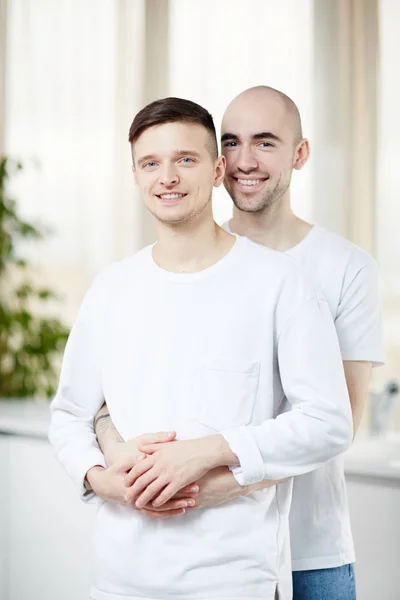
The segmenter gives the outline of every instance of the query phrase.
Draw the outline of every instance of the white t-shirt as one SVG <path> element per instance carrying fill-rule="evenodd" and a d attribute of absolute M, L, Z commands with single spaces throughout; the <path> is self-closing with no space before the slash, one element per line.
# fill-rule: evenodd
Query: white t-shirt
<path fill-rule="evenodd" d="M 375 366 L 382 364 L 384 359 L 381 330 L 381 317 L 377 265 L 375 260 L 365 252 L 343 238 L 315 225 L 303 241 L 285 253 L 295 259 L 318 292 L 327 300 L 334 321 L 343 361 L 372 361 Z M 344 473 L 343 457 L 338 457 L 317 470 L 295 478 L 290 516 L 291 549 L 293 570 L 306 570 L 337 567 L 353 562 L 355 558 L 350 522 Z M 222 226 L 230 232 L 229 222 Z"/>
<path fill-rule="evenodd" d="M 57 456 L 84 496 L 83 480 L 88 469 L 104 462 L 93 431 L 93 416 L 106 399 L 113 422 L 125 440 L 146 432 L 176 430 L 180 439 L 222 433 L 241 462 L 233 473 L 242 484 L 286 477 L 310 471 L 344 451 L 352 441 L 352 419 L 338 342 L 326 301 L 318 299 L 293 259 L 238 237 L 232 249 L 220 262 L 198 273 L 172 274 L 155 265 L 150 247 L 104 271 L 87 294 L 67 344 L 58 392 L 53 402 L 50 438 Z M 96 522 L 92 597 L 97 600 L 202 600 L 273 600 L 277 584 L 283 600 L 291 599 L 291 583 L 288 516 L 293 479 L 215 508 L 189 511 L 174 519 L 155 521 L 130 508 L 110 503 L 100 505 Z M 279 415 L 286 397 L 293 409 Z"/>

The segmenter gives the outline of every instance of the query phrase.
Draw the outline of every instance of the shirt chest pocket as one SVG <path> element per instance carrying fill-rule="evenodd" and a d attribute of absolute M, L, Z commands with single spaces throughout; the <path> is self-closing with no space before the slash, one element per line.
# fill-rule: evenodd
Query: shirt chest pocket
<path fill-rule="evenodd" d="M 229 359 L 213 359 L 208 361 L 201 367 L 199 384 L 195 396 L 196 400 L 195 411 L 195 418 L 201 423 L 218 431 L 228 428 L 246 425 L 251 422 L 255 405 L 259 381 L 260 363 L 252 361 Z"/>

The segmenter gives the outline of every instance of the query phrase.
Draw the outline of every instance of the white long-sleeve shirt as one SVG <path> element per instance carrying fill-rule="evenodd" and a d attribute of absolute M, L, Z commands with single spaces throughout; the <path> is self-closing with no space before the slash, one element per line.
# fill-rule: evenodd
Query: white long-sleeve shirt
<path fill-rule="evenodd" d="M 146 432 L 176 430 L 181 439 L 222 432 L 240 461 L 233 473 L 241 484 L 282 478 L 308 472 L 346 450 L 352 439 L 351 411 L 335 329 L 326 301 L 320 300 L 290 258 L 254 244 L 244 238 L 237 238 L 233 248 L 220 262 L 198 273 L 174 274 L 158 267 L 152 257 L 152 247 L 146 248 L 133 257 L 112 266 L 98 277 L 85 299 L 67 345 L 58 392 L 52 404 L 51 442 L 59 459 L 84 496 L 83 479 L 90 466 L 105 463 L 94 436 L 92 418 L 106 399 L 113 422 L 125 440 Z M 127 507 L 105 503 L 99 509 L 96 528 L 94 578 L 91 596 L 97 600 L 193 600 L 208 599 L 272 600 L 278 583 L 283 600 L 291 597 L 288 546 L 288 516 L 291 493 L 290 481 L 212 509 L 188 511 L 182 517 L 156 522 Z M 286 397 L 292 409 L 280 415 Z"/>

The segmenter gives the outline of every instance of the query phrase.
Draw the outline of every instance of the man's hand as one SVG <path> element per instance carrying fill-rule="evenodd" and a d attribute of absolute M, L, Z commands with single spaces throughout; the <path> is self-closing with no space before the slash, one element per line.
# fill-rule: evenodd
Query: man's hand
<path fill-rule="evenodd" d="M 125 442 L 121 439 L 115 441 L 109 448 L 108 453 L 108 457 L 110 464 L 121 463 L 125 466 L 130 466 L 125 475 L 139 462 L 147 455 L 138 449 L 142 445 L 155 445 L 161 443 L 172 442 L 176 436 L 175 432 L 166 433 L 161 432 L 150 434 L 144 434 L 135 438 Z M 199 490 L 198 485 L 192 484 L 178 491 L 172 499 L 157 509 L 151 505 L 147 506 L 143 510 L 147 515 L 154 518 L 163 519 L 185 513 L 185 508 L 194 506 L 196 495 Z M 128 505 L 137 510 L 137 508 L 134 501 L 129 502 L 124 500 L 124 504 Z"/>
<path fill-rule="evenodd" d="M 116 441 L 108 448 L 108 452 L 106 458 L 107 464 L 111 465 L 117 462 L 122 462 L 131 460 L 135 461 L 135 464 L 144 458 L 145 454 L 138 448 L 141 446 L 151 444 L 166 443 L 174 440 L 176 436 L 176 432 L 159 432 L 155 433 L 145 434 L 142 435 L 127 441 Z"/>
<path fill-rule="evenodd" d="M 135 463 L 131 460 L 114 464 L 106 469 L 100 466 L 93 467 L 88 471 L 86 479 L 94 492 L 104 501 L 118 503 L 126 506 L 131 505 L 125 500 L 126 494 L 125 478 Z M 166 518 L 184 513 L 187 506 L 194 506 L 194 501 L 193 496 L 198 491 L 198 487 L 195 483 L 183 489 L 171 500 L 167 502 L 160 508 L 156 511 L 152 505 L 147 506 L 143 512 L 154 518 Z"/>
<path fill-rule="evenodd" d="M 194 509 L 199 509 L 215 507 L 231 501 L 235 499 L 249 494 L 255 486 L 243 486 L 239 485 L 228 467 L 220 467 L 207 472 L 198 482 L 200 492 L 196 496 L 196 501 Z M 257 487 L 261 487 L 259 483 Z"/>
<path fill-rule="evenodd" d="M 124 481 L 126 475 L 130 470 L 132 463 L 128 462 L 129 463 L 117 463 L 105 469 L 101 466 L 96 466 L 90 469 L 86 475 L 86 479 L 94 493 L 100 497 L 103 501 L 125 504 L 126 486 L 125 488 Z"/>
<path fill-rule="evenodd" d="M 196 496 L 196 501 L 193 509 L 209 508 L 221 505 L 231 501 L 237 498 L 247 496 L 253 492 L 275 485 L 280 482 L 269 480 L 265 480 L 255 484 L 244 486 L 239 485 L 228 467 L 219 467 L 210 471 L 197 482 L 199 486 L 199 492 Z"/>
<path fill-rule="evenodd" d="M 231 501 L 236 498 L 247 495 L 256 489 L 261 489 L 261 484 L 249 486 L 240 486 L 236 481 L 230 470 L 226 467 L 220 467 L 208 472 L 198 481 L 199 491 L 195 496 L 195 502 L 188 505 L 189 510 L 193 510 L 214 507 Z M 170 500 L 156 510 L 151 503 L 141 510 L 149 516 L 156 518 L 167 518 L 175 516 L 172 511 L 160 512 L 171 502 Z M 181 491 L 173 497 L 177 498 Z"/>
<path fill-rule="evenodd" d="M 125 482 L 128 489 L 126 494 L 125 501 L 130 504 L 135 501 L 136 508 L 143 508 L 152 501 L 152 505 L 157 508 L 163 505 L 180 490 L 189 484 L 198 480 L 210 470 L 221 465 L 226 461 L 231 461 L 233 465 L 238 458 L 230 456 L 231 452 L 222 436 L 217 435 L 198 439 L 163 444 L 143 445 L 138 449 L 148 455 L 136 465 L 126 477 Z"/>
<path fill-rule="evenodd" d="M 237 498 L 247 496 L 253 492 L 270 487 L 279 483 L 275 481 L 266 480 L 259 483 L 246 486 L 239 485 L 231 472 L 227 467 L 218 467 L 208 472 L 198 481 L 199 491 L 195 496 L 195 504 L 192 506 L 188 505 L 189 510 L 194 510 L 215 507 L 229 502 Z M 157 517 L 168 518 L 173 515 L 168 512 L 160 513 L 159 511 L 169 504 L 168 502 L 155 511 L 150 502 L 142 511 L 153 517 Z M 174 498 L 178 497 L 175 494 Z"/>

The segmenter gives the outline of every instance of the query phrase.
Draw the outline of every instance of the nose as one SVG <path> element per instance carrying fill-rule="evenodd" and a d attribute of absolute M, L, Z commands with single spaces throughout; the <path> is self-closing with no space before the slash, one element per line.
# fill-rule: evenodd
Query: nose
<path fill-rule="evenodd" d="M 176 185 L 179 181 L 179 177 L 177 172 L 173 165 L 164 165 L 160 177 L 160 181 L 164 186 L 169 187 Z"/>
<path fill-rule="evenodd" d="M 237 169 L 245 173 L 248 173 L 258 168 L 258 162 L 251 148 L 243 146 L 240 149 L 238 158 L 237 163 Z"/>

